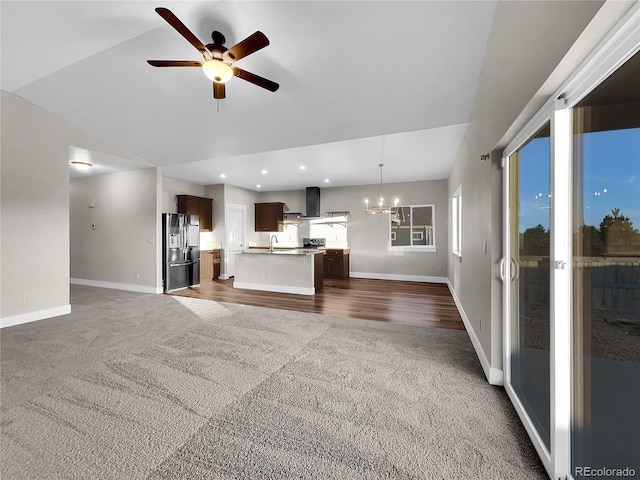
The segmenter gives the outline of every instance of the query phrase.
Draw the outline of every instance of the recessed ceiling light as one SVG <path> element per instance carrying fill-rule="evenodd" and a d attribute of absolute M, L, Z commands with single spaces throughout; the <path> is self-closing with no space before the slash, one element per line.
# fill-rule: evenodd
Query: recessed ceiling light
<path fill-rule="evenodd" d="M 325 180 L 324 178 L 324 183 L 330 183 L 330 179 L 326 178 Z"/>
<path fill-rule="evenodd" d="M 264 176 L 266 174 L 269 172 L 265 169 L 262 169 L 261 172 Z"/>
<path fill-rule="evenodd" d="M 300 170 L 305 170 L 306 168 L 306 166 L 302 165 L 298 168 L 300 168 Z"/>
<path fill-rule="evenodd" d="M 222 173 L 221 175 L 220 173 L 220 178 L 226 178 L 226 174 Z"/>
<path fill-rule="evenodd" d="M 79 161 L 72 161 L 71 160 L 70 165 L 74 167 L 78 170 L 86 170 L 90 169 L 93 165 L 91 163 Z"/>
<path fill-rule="evenodd" d="M 256 188 L 261 188 L 261 186 L 262 185 L 258 184 L 257 183 Z"/>

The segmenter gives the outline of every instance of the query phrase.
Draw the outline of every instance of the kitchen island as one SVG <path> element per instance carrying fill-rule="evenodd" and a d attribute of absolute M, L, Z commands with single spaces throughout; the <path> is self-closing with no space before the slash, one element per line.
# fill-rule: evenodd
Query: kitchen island
<path fill-rule="evenodd" d="M 236 288 L 306 295 L 313 295 L 322 288 L 323 276 L 323 257 L 324 251 L 320 250 L 293 249 L 289 250 L 250 249 L 244 251 L 236 256 L 234 286 Z"/>

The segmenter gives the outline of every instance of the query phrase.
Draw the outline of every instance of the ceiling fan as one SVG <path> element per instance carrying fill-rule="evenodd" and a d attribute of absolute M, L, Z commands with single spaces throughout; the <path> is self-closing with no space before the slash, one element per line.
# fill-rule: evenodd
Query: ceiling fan
<path fill-rule="evenodd" d="M 213 83 L 213 98 L 218 99 L 225 99 L 225 83 L 235 76 L 273 92 L 279 89 L 279 84 L 267 79 L 237 67 L 233 66 L 235 62 L 269 45 L 269 41 L 263 32 L 257 31 L 229 49 L 224 46 L 226 40 L 223 34 L 217 31 L 212 32 L 213 43 L 205 45 L 168 9 L 160 7 L 154 10 L 203 55 L 203 61 L 174 60 L 147 60 L 149 64 L 155 67 L 201 67 L 206 75 Z"/>

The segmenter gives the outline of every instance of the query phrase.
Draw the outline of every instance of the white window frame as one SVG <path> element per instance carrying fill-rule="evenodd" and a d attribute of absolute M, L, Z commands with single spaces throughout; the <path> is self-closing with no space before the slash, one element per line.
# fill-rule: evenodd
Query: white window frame
<path fill-rule="evenodd" d="M 393 251 L 396 252 L 401 251 L 424 252 L 437 252 L 435 239 L 436 237 L 436 217 L 435 204 L 420 204 L 418 205 L 398 205 L 398 208 L 415 208 L 430 207 L 432 212 L 431 223 L 431 228 L 433 240 L 433 245 L 420 245 L 398 246 L 393 246 L 391 241 L 395 240 L 395 232 L 392 231 L 392 223 L 391 219 L 392 215 L 389 215 L 389 222 L 388 247 L 389 251 Z M 414 240 L 412 232 L 411 238 L 412 242 Z M 413 224 L 411 223 L 411 229 L 413 229 Z"/>

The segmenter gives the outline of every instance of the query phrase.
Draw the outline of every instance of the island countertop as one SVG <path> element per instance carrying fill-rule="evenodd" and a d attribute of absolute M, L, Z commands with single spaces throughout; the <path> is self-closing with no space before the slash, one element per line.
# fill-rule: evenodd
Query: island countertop
<path fill-rule="evenodd" d="M 326 252 L 324 250 L 314 249 L 275 249 L 272 251 L 268 249 L 256 248 L 242 251 L 242 254 L 248 254 L 255 255 L 253 254 L 272 255 L 310 255 L 323 254 Z"/>

